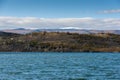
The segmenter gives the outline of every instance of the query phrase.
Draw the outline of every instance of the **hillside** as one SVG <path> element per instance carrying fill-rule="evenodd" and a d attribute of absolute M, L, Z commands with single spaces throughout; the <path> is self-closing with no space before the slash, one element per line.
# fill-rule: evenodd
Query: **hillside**
<path fill-rule="evenodd" d="M 13 37 L 18 36 L 21 35 L 16 33 L 11 33 L 5 32 L 0 31 L 0 37 L 12 37 L 15 36 Z"/>
<path fill-rule="evenodd" d="M 39 52 L 71 52 L 120 52 L 120 35 L 106 33 L 92 34 L 80 34 L 76 33 L 60 32 L 38 32 L 30 34 L 23 35 L 19 35 L 15 36 L 17 34 L 11 35 L 13 36 L 8 36 L 4 37 L 0 35 L 0 51 L 7 51 L 24 52 L 34 52 L 32 51 Z"/>

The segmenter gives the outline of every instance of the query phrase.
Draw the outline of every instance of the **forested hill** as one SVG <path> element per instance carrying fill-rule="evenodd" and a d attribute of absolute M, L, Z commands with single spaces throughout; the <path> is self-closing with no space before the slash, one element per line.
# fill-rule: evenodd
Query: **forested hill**
<path fill-rule="evenodd" d="M 120 52 L 120 35 L 106 33 L 90 34 L 80 34 L 76 33 L 58 32 L 37 32 L 39 33 L 34 33 L 23 35 L 14 34 L 8 35 L 7 33 L 7 36 L 2 36 L 4 35 L 0 33 L 0 51 L 6 51 L 11 52 L 9 51 L 20 52 L 52 52 Z"/>

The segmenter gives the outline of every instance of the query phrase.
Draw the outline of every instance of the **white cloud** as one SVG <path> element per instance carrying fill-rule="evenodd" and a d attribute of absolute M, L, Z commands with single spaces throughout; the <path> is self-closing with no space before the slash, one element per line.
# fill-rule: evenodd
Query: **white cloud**
<path fill-rule="evenodd" d="M 101 11 L 98 13 L 103 13 L 107 14 L 114 13 L 120 13 L 120 9 L 114 9 L 112 10 L 107 10 Z"/>
<path fill-rule="evenodd" d="M 26 28 L 35 29 L 39 28 L 40 29 L 52 29 L 56 28 L 54 29 L 59 28 L 63 29 L 66 28 L 70 28 L 85 29 L 104 29 L 111 30 L 115 29 L 117 30 L 119 29 L 120 31 L 120 19 L 110 18 L 112 19 L 108 18 L 110 19 L 106 18 L 108 19 L 97 19 L 89 17 L 81 18 L 43 18 L 27 17 L 20 17 L 22 18 L 16 17 L 2 17 L 1 15 L 0 20 L 0 29 L 4 29 L 19 28 Z"/>

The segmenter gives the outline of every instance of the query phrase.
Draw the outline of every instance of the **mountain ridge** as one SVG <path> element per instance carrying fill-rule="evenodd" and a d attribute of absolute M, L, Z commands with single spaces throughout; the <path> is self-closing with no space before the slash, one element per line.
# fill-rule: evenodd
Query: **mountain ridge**
<path fill-rule="evenodd" d="M 116 34 L 120 34 L 120 30 L 94 30 L 80 29 L 28 29 L 22 28 L 19 28 L 15 29 L 9 29 L 1 30 L 2 32 L 13 33 L 22 34 L 26 34 L 36 32 L 45 32 L 43 31 L 50 32 L 68 32 L 73 33 L 86 34 L 90 34 L 94 33 L 92 34 L 99 33 L 109 33 Z"/>

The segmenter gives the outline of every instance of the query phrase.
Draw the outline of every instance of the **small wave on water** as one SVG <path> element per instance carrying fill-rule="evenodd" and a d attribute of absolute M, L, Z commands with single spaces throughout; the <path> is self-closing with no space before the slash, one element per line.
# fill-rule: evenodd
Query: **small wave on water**
<path fill-rule="evenodd" d="M 55 54 L 51 53 L 28 53 L 30 54 L 25 53 L 19 54 L 21 53 L 7 53 L 3 53 L 1 54 L 0 55 L 0 80 L 120 80 L 120 54 L 110 53 L 105 53 L 107 54 L 101 53 L 75 53 L 77 54 L 72 53 L 68 53 L 64 54 L 58 53 Z"/>

